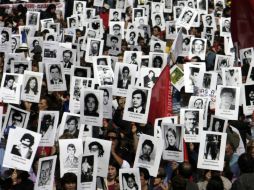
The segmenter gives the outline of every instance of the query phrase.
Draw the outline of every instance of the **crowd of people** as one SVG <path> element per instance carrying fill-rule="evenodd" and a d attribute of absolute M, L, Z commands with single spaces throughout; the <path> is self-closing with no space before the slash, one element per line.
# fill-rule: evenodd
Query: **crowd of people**
<path fill-rule="evenodd" d="M 40 10 L 40 20 L 53 18 L 53 23 L 59 23 L 60 33 L 54 32 L 49 28 L 40 26 L 33 37 L 42 37 L 44 41 L 57 41 L 68 44 L 72 50 L 64 50 L 60 57 L 59 64 L 51 64 L 47 71 L 43 67 L 44 58 L 52 58 L 57 57 L 56 52 L 50 49 L 45 49 L 39 41 L 35 40 L 29 45 L 24 46 L 29 40 L 29 36 L 25 41 L 21 33 L 19 47 L 15 35 L 19 34 L 20 26 L 36 25 L 38 21 L 37 14 L 32 14 L 27 24 L 28 9 L 24 4 L 20 4 L 9 11 L 0 5 L 0 19 L 1 27 L 11 28 L 12 35 L 1 32 L 1 45 L 8 42 L 11 48 L 9 52 L 1 49 L 0 56 L 0 74 L 1 86 L 6 93 L 15 93 L 18 87 L 17 79 L 12 75 L 6 75 L 3 82 L 4 73 L 15 73 L 24 74 L 24 70 L 29 70 L 35 72 L 44 72 L 41 84 L 37 77 L 30 77 L 24 88 L 24 93 L 34 97 L 40 95 L 38 103 L 21 100 L 19 104 L 10 104 L 20 109 L 30 113 L 26 126 L 22 126 L 31 131 L 40 133 L 46 139 L 54 138 L 47 129 L 53 129 L 56 118 L 49 114 L 45 114 L 40 120 L 39 113 L 45 111 L 59 111 L 59 120 L 57 124 L 61 124 L 64 113 L 71 112 L 77 108 L 70 108 L 71 97 L 77 101 L 81 101 L 82 93 L 76 83 L 72 83 L 72 76 L 70 69 L 75 65 L 80 67 L 76 69 L 73 75 L 85 78 L 80 84 L 89 88 L 95 88 L 94 82 L 99 81 L 92 65 L 93 57 L 100 56 L 96 61 L 99 68 L 105 73 L 101 75 L 103 98 L 103 104 L 99 103 L 98 96 L 92 93 L 87 93 L 83 99 L 84 116 L 89 117 L 98 117 L 102 113 L 100 105 L 106 106 L 111 100 L 109 117 L 103 118 L 101 126 L 91 126 L 85 125 L 83 130 L 76 115 L 65 120 L 66 126 L 59 136 L 59 139 L 74 139 L 86 136 L 111 141 L 111 146 L 107 177 L 97 177 L 95 189 L 119 190 L 121 185 L 127 190 L 139 189 L 139 183 L 141 190 L 244 190 L 254 189 L 253 181 L 254 177 L 254 114 L 245 115 L 243 107 L 232 103 L 236 96 L 236 91 L 233 87 L 222 88 L 219 95 L 221 99 L 219 109 L 234 111 L 238 110 L 237 118 L 225 122 L 226 128 L 223 130 L 224 120 L 219 118 L 213 119 L 213 124 L 209 127 L 212 115 L 217 112 L 211 104 L 207 108 L 202 130 L 207 130 L 227 133 L 227 138 L 224 150 L 220 149 L 222 140 L 219 135 L 208 135 L 205 144 L 206 151 L 203 156 L 207 159 L 218 160 L 221 153 L 225 152 L 223 171 L 198 168 L 200 142 L 184 142 L 179 136 L 181 129 L 168 128 L 165 134 L 165 150 L 177 152 L 183 151 L 185 161 L 179 162 L 173 159 L 168 160 L 160 159 L 157 176 L 152 176 L 146 167 L 138 167 L 139 177 L 131 173 L 124 173 L 120 179 L 120 169 L 133 167 L 138 147 L 140 135 L 144 134 L 152 136 L 157 136 L 154 124 L 149 122 L 144 123 L 123 119 L 124 112 L 128 111 L 134 114 L 148 114 L 148 93 L 160 78 L 158 70 L 162 71 L 164 67 L 176 65 L 182 69 L 188 62 L 205 65 L 205 71 L 217 71 L 216 65 L 217 55 L 229 55 L 224 39 L 230 31 L 230 3 L 219 0 L 157 1 L 143 1 L 105 0 L 101 6 L 94 6 L 95 1 L 77 1 L 65 0 L 65 15 L 57 17 L 55 1 L 46 1 L 50 3 L 46 10 Z M 1 104 L 5 118 L 10 117 L 12 122 L 2 132 L 0 148 L 0 189 L 7 190 L 34 189 L 35 183 L 39 186 L 48 185 L 52 175 L 54 179 L 53 189 L 60 190 L 76 190 L 81 177 L 82 182 L 92 182 L 94 165 L 92 156 L 82 158 L 81 176 L 74 172 L 66 172 L 61 178 L 60 163 L 60 154 L 59 142 L 57 138 L 51 147 L 38 146 L 29 172 L 13 167 L 2 167 L 7 143 L 12 138 L 9 134 L 10 130 L 19 127 L 20 123 L 24 123 L 24 114 L 15 111 L 12 115 L 6 115 L 9 103 L 5 103 L 4 98 Z M 180 90 L 171 85 L 173 106 L 170 115 L 180 117 L 180 109 L 188 107 L 189 101 L 194 94 L 187 92 L 184 85 Z M 11 154 L 24 158 L 30 159 L 33 153 L 31 148 L 35 140 L 31 133 L 25 133 L 21 138 L 19 143 L 11 148 Z M 196 116 L 202 112 L 196 110 L 192 111 L 187 110 L 184 114 L 185 134 L 196 135 L 200 133 L 199 121 L 203 118 Z M 178 16 L 184 37 L 181 43 L 182 52 L 173 63 L 170 59 L 169 53 L 178 31 L 177 26 L 170 27 L 172 22 L 178 22 Z M 113 96 L 104 85 L 113 85 L 123 91 L 133 86 L 138 81 L 146 90 L 135 89 L 130 95 L 132 99 L 128 104 L 133 106 L 126 108 L 127 102 L 127 96 Z M 246 50 L 242 60 L 235 59 L 233 68 L 240 67 L 242 84 L 251 79 L 251 61 L 245 59 Z M 141 146 L 141 154 L 137 158 L 142 162 L 151 162 L 151 154 L 155 148 L 153 142 L 146 139 Z M 77 148 L 75 144 L 70 144 L 66 147 L 68 155 L 63 167 L 78 167 L 78 155 L 75 155 Z M 32 63 L 30 68 L 26 65 L 19 70 L 14 67 L 9 55 L 16 53 Z M 192 67 L 188 78 L 193 86 L 199 84 L 199 72 L 203 69 Z M 87 147 L 92 152 L 98 151 L 98 157 L 102 157 L 106 151 L 101 144 L 95 141 L 90 143 Z M 210 73 L 205 73 L 202 88 L 209 89 L 212 85 L 212 79 L 206 77 Z M 112 62 L 112 72 L 118 72 L 118 81 L 114 82 L 106 66 Z M 39 170 L 38 164 L 40 159 L 57 155 L 55 164 L 51 161 L 43 162 Z M 202 97 L 194 102 L 194 109 L 205 108 Z M 66 90 L 56 90 L 50 91 L 48 85 L 66 85 Z M 140 68 L 147 68 L 147 72 L 142 81 L 137 80 Z M 69 39 L 65 29 L 69 27 L 75 33 L 74 38 Z M 116 62 L 124 63 L 126 59 L 124 66 L 119 66 L 119 71 L 113 70 Z M 182 7 L 185 6 L 199 10 L 198 14 Z M 199 17 L 197 26 L 190 24 L 194 22 L 193 16 Z M 132 51 L 128 63 L 125 52 Z M 80 16 L 85 21 L 78 24 Z M 236 84 L 233 78 L 229 86 Z M 40 175 L 40 182 L 36 181 L 37 175 Z M 96 80 L 90 80 L 87 73 L 91 73 L 90 77 Z M 181 16 L 180 10 L 187 10 Z M 221 84 L 218 75 L 217 84 Z M 183 142 L 184 152 L 180 147 Z M 90 48 L 84 48 L 85 45 L 90 45 Z M 71 96 L 72 84 L 74 91 Z M 41 120 L 40 130 L 37 129 Z M 130 64 L 137 67 L 125 66 Z M 51 173 L 53 166 L 55 173 Z M 80 109 L 75 114 L 81 113 Z M 212 40 L 208 37 L 212 34 Z M 224 58 L 219 64 L 223 64 Z M 229 72 L 226 78 L 230 78 Z M 220 32 L 226 35 L 221 36 Z M 86 68 L 85 73 L 82 67 Z M 101 4 L 96 1 L 96 5 Z"/>

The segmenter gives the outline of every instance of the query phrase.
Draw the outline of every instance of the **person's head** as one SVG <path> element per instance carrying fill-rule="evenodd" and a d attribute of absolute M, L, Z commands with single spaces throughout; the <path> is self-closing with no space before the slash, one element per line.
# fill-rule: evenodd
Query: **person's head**
<path fill-rule="evenodd" d="M 233 155 L 235 151 L 235 147 L 234 147 L 233 143 L 229 142 L 226 143 L 225 154 L 225 158 L 228 160 L 230 160 Z"/>
<path fill-rule="evenodd" d="M 113 17 L 116 19 L 117 19 L 119 15 L 118 11 L 114 11 L 113 13 Z"/>
<path fill-rule="evenodd" d="M 24 74 L 24 71 L 27 67 L 27 65 L 21 63 L 16 66 L 18 68 L 16 72 L 16 73 L 23 74 Z"/>
<path fill-rule="evenodd" d="M 82 2 L 78 2 L 76 5 L 76 9 L 77 13 L 82 13 L 83 11 L 83 3 Z"/>
<path fill-rule="evenodd" d="M 220 176 L 215 175 L 213 176 L 212 176 L 210 180 L 209 180 L 207 185 L 206 190 L 216 190 L 214 189 L 219 190 L 224 190 L 224 187 L 223 182 Z"/>
<path fill-rule="evenodd" d="M 153 67 L 157 68 L 161 68 L 163 61 L 162 57 L 160 56 L 155 56 L 153 60 Z"/>
<path fill-rule="evenodd" d="M 142 14 L 141 10 L 137 10 L 136 13 L 135 17 L 141 17 L 142 15 Z"/>
<path fill-rule="evenodd" d="M 54 41 L 55 40 L 53 35 L 48 35 L 47 37 L 47 41 Z"/>
<path fill-rule="evenodd" d="M 183 39 L 183 41 L 185 45 L 189 45 L 190 41 L 190 39 L 186 37 L 186 38 Z"/>
<path fill-rule="evenodd" d="M 49 100 L 50 102 L 49 98 L 43 97 L 40 99 L 39 105 L 38 103 L 38 107 L 40 111 L 47 110 L 49 106 Z"/>
<path fill-rule="evenodd" d="M 75 156 L 76 148 L 74 144 L 69 144 L 67 147 L 67 153 L 70 157 L 74 157 Z"/>
<path fill-rule="evenodd" d="M 117 45 L 118 41 L 119 41 L 117 37 L 113 36 L 110 38 L 111 42 L 111 46 L 115 47 Z"/>
<path fill-rule="evenodd" d="M 187 22 L 188 24 L 191 19 L 193 15 L 192 11 L 189 10 L 185 12 L 182 19 L 183 19 L 183 21 Z"/>
<path fill-rule="evenodd" d="M 16 111 L 12 114 L 12 125 L 15 126 L 19 126 L 21 123 L 23 119 L 23 117 L 20 112 Z"/>
<path fill-rule="evenodd" d="M 51 124 L 52 126 L 52 121 L 53 123 L 51 116 L 52 115 L 47 114 L 45 115 L 44 115 L 42 120 L 41 131 L 47 131 L 47 129 L 48 129 Z"/>
<path fill-rule="evenodd" d="M 211 25 L 212 21 L 212 16 L 209 15 L 205 17 L 206 23 L 209 25 Z"/>
<path fill-rule="evenodd" d="M 77 131 L 78 127 L 78 119 L 75 117 L 71 117 L 69 118 L 68 118 L 66 122 L 67 124 L 67 128 L 69 133 L 73 134 Z"/>
<path fill-rule="evenodd" d="M 140 175 L 141 187 L 142 189 L 148 187 L 149 180 L 150 176 L 149 171 L 145 168 L 139 167 Z"/>
<path fill-rule="evenodd" d="M 132 39 L 132 40 L 136 37 L 136 33 L 132 31 L 131 33 L 130 31 L 130 39 Z"/>
<path fill-rule="evenodd" d="M 176 133 L 174 129 L 173 128 L 169 128 L 166 134 L 166 138 L 169 145 L 171 146 L 175 146 L 176 142 Z"/>
<path fill-rule="evenodd" d="M 51 176 L 51 172 L 52 164 L 53 160 L 46 160 L 42 162 L 41 163 L 40 177 L 40 181 L 42 184 L 46 184 L 49 181 Z"/>
<path fill-rule="evenodd" d="M 192 129 L 190 128 L 195 128 L 197 124 L 198 120 L 198 111 L 186 111 L 185 114 L 185 124 L 187 128 Z"/>
<path fill-rule="evenodd" d="M 202 109 L 203 107 L 203 100 L 199 98 L 195 100 L 194 103 L 194 107 L 197 109 Z"/>
<path fill-rule="evenodd" d="M 130 173 L 126 173 L 124 174 L 123 175 L 123 176 L 125 179 L 128 187 L 132 189 L 133 188 L 138 185 L 136 183 L 135 180 L 135 175 L 133 173 L 129 174 Z"/>
<path fill-rule="evenodd" d="M 204 49 L 204 41 L 201 39 L 194 39 L 192 43 L 192 53 L 201 53 Z"/>
<path fill-rule="evenodd" d="M 157 14 L 155 17 L 155 21 L 156 25 L 160 25 L 161 23 L 161 16 Z"/>
<path fill-rule="evenodd" d="M 4 86 L 10 89 L 14 88 L 13 87 L 13 83 L 14 85 L 15 80 L 14 76 L 10 75 L 6 75 L 5 80 L 5 85 Z"/>
<path fill-rule="evenodd" d="M 66 63 L 68 63 L 70 60 L 72 56 L 72 51 L 70 50 L 64 50 L 63 53 L 63 61 Z"/>
<path fill-rule="evenodd" d="M 89 157 L 84 157 L 82 158 L 82 162 L 81 169 L 84 174 L 87 173 L 89 168 L 87 167 L 87 163 L 91 168 L 93 165 L 93 159 L 90 159 L 94 156 L 87 156 Z"/>
<path fill-rule="evenodd" d="M 95 41 L 91 43 L 91 51 L 94 55 L 95 54 L 99 52 L 99 43 Z"/>
<path fill-rule="evenodd" d="M 130 72 L 129 67 L 125 66 L 124 66 L 122 70 L 122 75 L 125 80 L 127 77 L 128 77 Z"/>
<path fill-rule="evenodd" d="M 107 89 L 103 89 L 103 104 L 106 105 L 108 104 L 109 98 L 109 91 Z"/>
<path fill-rule="evenodd" d="M 20 140 L 21 143 L 23 147 L 31 148 L 31 147 L 34 143 L 34 138 L 31 134 L 27 133 L 25 133 Z"/>
<path fill-rule="evenodd" d="M 77 188 L 77 178 L 76 174 L 69 172 L 67 173 L 65 173 L 61 180 L 61 183 L 64 190 L 76 190 Z"/>
<path fill-rule="evenodd" d="M 156 4 L 155 7 L 155 12 L 159 12 L 160 10 L 160 4 Z"/>
<path fill-rule="evenodd" d="M 138 108 L 144 106 L 145 106 L 146 100 L 146 96 L 145 92 L 139 89 L 138 89 L 134 91 L 133 90 L 132 97 L 132 103 L 134 108 Z"/>
<path fill-rule="evenodd" d="M 149 70 L 148 76 L 150 77 L 148 78 L 152 78 L 155 77 L 155 72 L 153 70 Z"/>
<path fill-rule="evenodd" d="M 118 175 L 118 171 L 120 167 L 119 168 L 119 164 L 113 159 L 110 159 L 108 169 L 107 180 L 110 181 L 114 180 L 116 179 Z"/>
<path fill-rule="evenodd" d="M 32 90 L 36 95 L 38 91 L 38 82 L 36 77 L 30 77 L 27 82 L 25 89 L 28 94 L 29 90 Z"/>
<path fill-rule="evenodd" d="M 195 86 L 197 84 L 199 72 L 200 70 L 200 68 L 192 67 L 191 66 L 190 71 L 191 76 L 190 76 Z"/>
<path fill-rule="evenodd" d="M 137 54 L 136 53 L 132 53 L 131 56 L 131 60 L 133 61 L 137 58 Z"/>
<path fill-rule="evenodd" d="M 120 33 L 121 26 L 119 24 L 115 24 L 114 26 L 113 24 L 113 29 L 114 35 L 119 35 Z"/>
<path fill-rule="evenodd" d="M 86 111 L 91 112 L 96 112 L 98 108 L 99 103 L 97 97 L 96 98 L 95 94 L 91 93 L 88 93 L 85 97 L 85 101 L 84 99 Z"/>
<path fill-rule="evenodd" d="M 229 88 L 223 88 L 220 93 L 221 103 L 221 108 L 225 109 L 229 109 L 232 104 L 233 106 L 234 101 L 233 103 L 235 96 L 235 89 Z"/>
<path fill-rule="evenodd" d="M 154 148 L 154 145 L 152 141 L 148 139 L 146 139 L 142 144 L 142 155 L 144 156 L 148 156 L 146 157 L 150 158 L 150 156 Z"/>
<path fill-rule="evenodd" d="M 161 44 L 158 42 L 157 41 L 154 45 L 154 51 L 161 51 Z"/>
<path fill-rule="evenodd" d="M 33 44 L 33 48 L 34 47 L 39 45 L 39 41 L 38 40 L 34 40 L 32 44 Z"/>
<path fill-rule="evenodd" d="M 98 58 L 97 61 L 97 65 L 107 65 L 107 59 L 105 58 Z"/>
<path fill-rule="evenodd" d="M 55 65 L 51 65 L 50 68 L 50 73 L 53 80 L 57 80 L 61 78 L 61 70 L 59 65 L 53 64 Z"/>
<path fill-rule="evenodd" d="M 230 21 L 229 20 L 225 20 L 224 23 L 225 28 L 230 29 Z"/>
<path fill-rule="evenodd" d="M 17 39 L 13 37 L 12 38 L 11 47 L 12 51 L 16 49 L 17 45 Z"/>
<path fill-rule="evenodd" d="M 218 120 L 214 122 L 214 130 L 218 132 L 223 132 L 221 131 L 223 126 L 221 124 L 219 120 Z"/>
<path fill-rule="evenodd" d="M 98 157 L 103 157 L 104 153 L 104 151 L 103 146 L 98 142 L 95 141 L 91 142 L 88 146 L 90 152 L 93 153 L 97 153 Z"/>
<path fill-rule="evenodd" d="M 241 172 L 244 173 L 253 173 L 254 171 L 254 158 L 250 155 L 252 154 L 246 153 L 242 153 L 244 154 L 241 154 L 238 160 L 238 164 Z"/>
<path fill-rule="evenodd" d="M 9 41 L 9 33 L 7 31 L 3 30 L 1 33 L 1 42 L 4 43 L 8 41 Z"/>
<path fill-rule="evenodd" d="M 75 18 L 71 18 L 69 19 L 70 27 L 76 27 L 76 25 L 77 23 Z"/>

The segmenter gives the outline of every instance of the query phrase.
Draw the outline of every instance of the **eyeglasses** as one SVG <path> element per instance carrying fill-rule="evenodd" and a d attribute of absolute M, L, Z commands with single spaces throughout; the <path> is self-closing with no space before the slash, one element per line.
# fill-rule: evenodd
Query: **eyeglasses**
<path fill-rule="evenodd" d="M 108 135 L 107 140 L 112 140 L 110 139 L 115 140 L 117 139 L 117 137 L 109 136 Z"/>

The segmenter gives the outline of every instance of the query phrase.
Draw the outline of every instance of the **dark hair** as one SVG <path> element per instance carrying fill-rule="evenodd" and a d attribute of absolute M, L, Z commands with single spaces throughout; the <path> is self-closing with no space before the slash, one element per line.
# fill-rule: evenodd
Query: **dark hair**
<path fill-rule="evenodd" d="M 132 33 L 133 35 L 134 33 L 134 37 L 136 37 L 136 33 L 133 31 L 131 32 L 130 33 L 130 37 Z"/>
<path fill-rule="evenodd" d="M 151 147 L 151 153 L 153 151 L 154 147 L 154 145 L 152 141 L 148 139 L 146 139 L 142 144 L 142 149 L 145 145 L 149 145 L 147 146 Z"/>
<path fill-rule="evenodd" d="M 36 96 L 37 92 L 38 94 L 38 82 L 36 77 L 30 77 L 27 82 L 25 88 L 25 93 L 29 93 L 30 90 L 32 90 Z M 32 80 L 35 80 L 35 84 L 36 83 L 34 88 L 32 89 L 30 89 L 30 85 L 29 85 Z"/>
<path fill-rule="evenodd" d="M 109 98 L 109 91 L 107 89 L 103 89 L 104 93 L 105 91 L 107 95 Z"/>
<path fill-rule="evenodd" d="M 178 169 L 180 177 L 181 176 L 186 179 L 189 179 L 191 177 L 192 173 L 192 167 L 190 163 L 185 161 L 185 162 L 179 164 Z"/>
<path fill-rule="evenodd" d="M 7 31 L 3 30 L 1 33 L 2 34 L 6 34 L 6 41 L 9 41 L 9 33 Z"/>
<path fill-rule="evenodd" d="M 161 67 L 162 66 L 163 60 L 161 56 L 155 56 L 153 60 L 153 67 L 155 67 L 155 60 L 158 60 L 160 62 L 160 66 L 158 67 Z"/>
<path fill-rule="evenodd" d="M 133 96 L 137 94 L 141 94 L 142 101 L 142 105 L 143 107 L 146 102 L 146 96 L 145 92 L 139 89 L 138 89 L 134 91 L 133 90 L 132 97 L 133 99 Z"/>
<path fill-rule="evenodd" d="M 156 46 L 160 46 L 161 48 L 161 44 L 158 42 L 157 42 L 154 44 L 154 48 Z"/>
<path fill-rule="evenodd" d="M 149 70 L 149 74 L 152 73 L 155 75 L 155 72 L 153 70 Z"/>
<path fill-rule="evenodd" d="M 247 153 L 243 153 L 243 155 L 242 153 L 238 159 L 238 164 L 241 172 L 244 173 L 253 173 L 254 171 L 254 161 L 253 157 L 249 154 Z"/>
<path fill-rule="evenodd" d="M 55 64 L 53 65 L 51 65 L 50 68 L 50 72 L 54 69 L 58 69 L 58 72 L 61 73 L 61 70 L 59 66 Z"/>
<path fill-rule="evenodd" d="M 235 96 L 235 89 L 229 88 L 222 88 L 220 94 L 221 97 L 223 95 L 221 94 L 227 93 L 231 93 L 234 98 Z"/>
<path fill-rule="evenodd" d="M 121 28 L 122 27 L 118 24 L 116 24 L 112 26 L 114 27 L 112 28 L 117 27 Z"/>
<path fill-rule="evenodd" d="M 78 123 L 78 121 L 76 117 L 71 117 L 67 119 L 66 123 L 69 124 L 73 119 L 75 121 L 75 125 L 79 124 Z"/>
<path fill-rule="evenodd" d="M 124 179 L 125 178 L 126 183 L 128 183 L 128 178 L 132 178 L 133 179 L 135 184 L 134 185 L 136 188 L 137 190 L 137 186 L 138 188 L 136 181 L 135 180 L 135 176 L 132 172 L 131 174 L 127 173 L 123 173 L 122 175 Z"/>
<path fill-rule="evenodd" d="M 176 139 L 176 131 L 172 128 L 168 128 L 166 135 L 166 138 L 168 138 L 168 132 L 171 132 L 174 136 Z"/>
<path fill-rule="evenodd" d="M 117 13 L 118 14 L 119 14 L 118 11 L 115 11 L 114 10 L 113 15 Z"/>
<path fill-rule="evenodd" d="M 148 172 L 147 168 L 139 167 L 140 175 L 143 174 L 144 175 L 144 179 L 147 180 L 149 180 L 150 176 L 149 171 Z"/>
<path fill-rule="evenodd" d="M 53 35 L 48 35 L 47 40 L 53 39 L 52 40 L 54 41 L 55 40 Z"/>
<path fill-rule="evenodd" d="M 11 80 L 15 81 L 15 79 L 13 75 L 6 75 L 5 78 L 5 85 L 4 86 L 6 87 L 9 80 Z M 12 86 L 11 89 L 13 88 Z"/>
<path fill-rule="evenodd" d="M 64 50 L 63 53 L 63 57 L 65 53 L 69 53 L 70 55 L 70 59 L 72 56 L 72 51 L 70 50 Z"/>
<path fill-rule="evenodd" d="M 111 40 L 116 40 L 118 42 L 119 41 L 117 37 L 115 36 L 111 36 L 110 40 L 113 41 Z"/>
<path fill-rule="evenodd" d="M 194 101 L 194 105 L 195 105 L 197 101 L 201 100 L 202 104 L 203 107 L 203 100 L 200 98 L 199 98 Z"/>
<path fill-rule="evenodd" d="M 68 172 L 64 174 L 61 180 L 62 187 L 63 186 L 66 184 L 73 183 L 77 184 L 77 178 L 76 174 L 69 172 Z"/>
<path fill-rule="evenodd" d="M 98 156 L 101 157 L 104 155 L 104 151 L 103 147 L 99 142 L 95 141 L 91 142 L 88 146 L 90 151 L 91 151 L 92 146 L 97 146 L 99 150 Z"/>
<path fill-rule="evenodd" d="M 31 147 L 34 143 L 34 138 L 31 134 L 27 133 L 25 133 L 20 140 L 21 141 L 27 139 L 31 140 L 30 141 L 29 147 Z"/>
<path fill-rule="evenodd" d="M 40 42 L 38 40 L 34 40 L 32 44 L 33 44 L 33 48 L 34 47 L 36 42 Z"/>
<path fill-rule="evenodd" d="M 155 17 L 155 20 L 157 18 L 161 18 L 161 17 L 158 13 Z"/>
<path fill-rule="evenodd" d="M 67 149 L 68 151 L 68 148 L 73 148 L 75 152 L 76 150 L 76 148 L 74 144 L 68 144 Z"/>
<path fill-rule="evenodd" d="M 128 71 L 129 74 L 130 72 L 129 67 L 125 66 L 122 68 L 122 73 L 124 73 L 124 71 Z"/>
<path fill-rule="evenodd" d="M 222 180 L 220 176 L 214 175 L 216 176 L 212 176 L 210 180 L 209 180 L 207 185 L 206 190 L 216 190 L 214 189 L 219 190 L 224 190 L 224 186 Z"/>
<path fill-rule="evenodd" d="M 95 94 L 91 93 L 88 93 L 85 97 L 84 102 L 85 100 L 85 104 L 84 104 L 87 111 L 87 107 L 86 103 L 87 103 L 89 98 L 93 98 L 95 101 L 95 107 L 93 111 L 96 111 L 98 108 L 99 103 L 97 97 L 96 98 Z"/>
<path fill-rule="evenodd" d="M 82 2 L 78 2 L 76 3 L 76 7 L 77 9 L 78 5 L 82 5 L 83 8 L 83 3 Z"/>
<path fill-rule="evenodd" d="M 20 112 L 16 111 L 12 114 L 12 119 L 13 121 L 14 117 L 21 117 L 21 121 L 22 121 L 22 117 L 23 118 Z"/>

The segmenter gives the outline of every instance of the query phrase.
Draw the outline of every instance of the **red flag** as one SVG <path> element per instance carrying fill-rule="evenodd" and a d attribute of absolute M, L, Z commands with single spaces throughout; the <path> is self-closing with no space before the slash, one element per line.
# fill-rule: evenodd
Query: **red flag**
<path fill-rule="evenodd" d="M 233 43 L 237 42 L 240 50 L 241 49 L 250 47 L 254 47 L 254 0 L 232 0 L 231 11 L 231 30 Z"/>
<path fill-rule="evenodd" d="M 163 70 L 160 75 L 152 90 L 151 98 L 150 103 L 150 109 L 148 119 L 149 122 L 153 124 L 156 118 L 158 118 L 170 116 L 172 115 L 172 95 L 171 91 L 170 72 L 170 68 L 168 64 Z"/>

